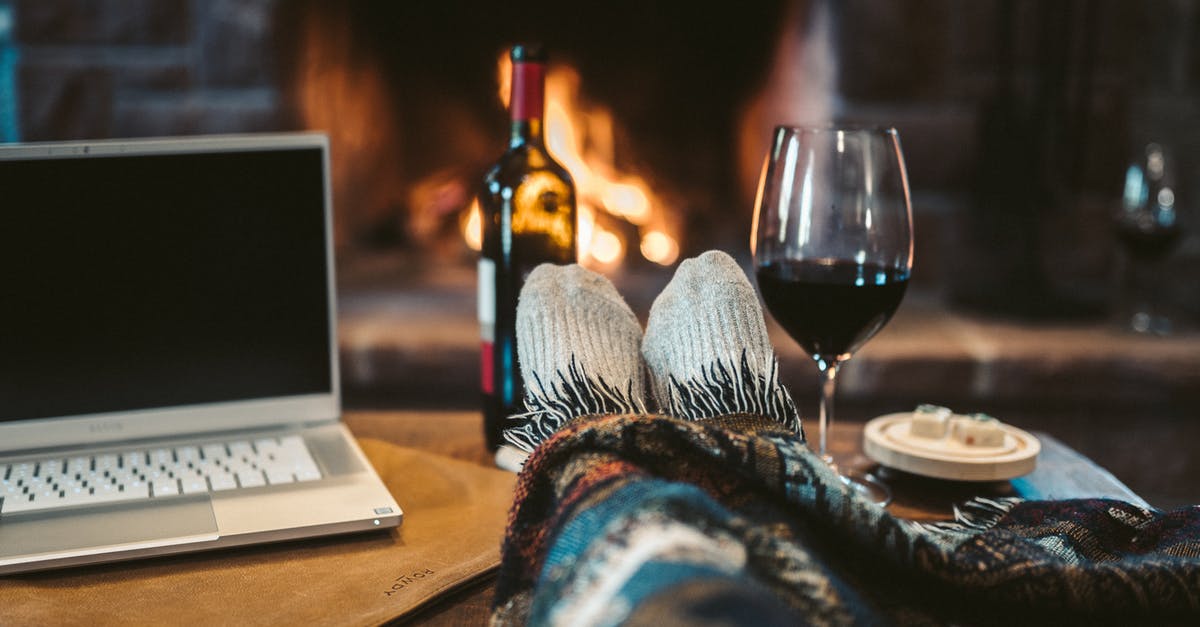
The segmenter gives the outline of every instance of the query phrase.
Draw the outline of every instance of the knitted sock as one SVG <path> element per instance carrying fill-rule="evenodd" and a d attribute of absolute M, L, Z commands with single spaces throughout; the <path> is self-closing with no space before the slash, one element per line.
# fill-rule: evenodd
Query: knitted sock
<path fill-rule="evenodd" d="M 663 413 L 681 418 L 695 420 L 730 414 L 749 413 L 766 416 L 803 434 L 795 405 L 788 392 L 778 381 L 778 364 L 767 334 L 762 312 L 755 291 L 736 262 L 726 253 L 714 250 L 682 262 L 671 281 L 652 305 L 642 346 L 653 395 Z"/>
<path fill-rule="evenodd" d="M 646 397 L 643 368 L 639 352 L 642 332 L 638 319 L 608 279 L 576 264 L 561 266 L 542 264 L 531 272 L 519 296 L 516 317 L 516 325 L 519 365 L 525 387 L 524 402 L 526 413 L 511 417 L 515 423 L 504 431 L 505 441 L 528 453 L 569 420 L 582 415 L 617 413 L 644 413 Z"/>

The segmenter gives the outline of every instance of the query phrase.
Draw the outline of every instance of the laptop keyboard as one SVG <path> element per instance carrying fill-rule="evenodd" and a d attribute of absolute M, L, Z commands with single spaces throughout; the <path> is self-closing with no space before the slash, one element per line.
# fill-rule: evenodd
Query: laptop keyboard
<path fill-rule="evenodd" d="M 0 462 L 0 514 L 5 514 L 76 506 L 232 490 L 309 481 L 321 478 L 321 473 L 300 435 L 181 446 L 170 448 L 143 448 L 92 455 Z"/>

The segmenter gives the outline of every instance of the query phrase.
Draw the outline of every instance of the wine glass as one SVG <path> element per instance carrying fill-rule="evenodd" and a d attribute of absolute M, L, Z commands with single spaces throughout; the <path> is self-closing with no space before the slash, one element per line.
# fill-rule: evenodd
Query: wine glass
<path fill-rule="evenodd" d="M 758 284 L 767 308 L 789 335 L 813 358 L 822 377 L 817 453 L 837 471 L 826 445 L 829 425 L 833 418 L 835 382 L 840 365 L 889 321 L 905 294 L 912 263 L 912 217 L 906 169 L 897 131 L 891 128 L 808 127 L 777 126 L 764 164 L 755 206 L 752 246 Z M 890 502 L 889 488 L 870 474 L 841 474 L 844 482 L 877 503 Z"/>
<path fill-rule="evenodd" d="M 1125 171 L 1122 199 L 1113 217 L 1115 232 L 1125 252 L 1117 311 L 1118 321 L 1126 328 L 1137 333 L 1168 335 L 1172 333 L 1172 319 L 1160 304 L 1163 270 L 1162 262 L 1170 254 L 1181 237 L 1182 231 L 1178 218 L 1174 164 L 1169 148 L 1161 143 L 1149 143 Z"/>

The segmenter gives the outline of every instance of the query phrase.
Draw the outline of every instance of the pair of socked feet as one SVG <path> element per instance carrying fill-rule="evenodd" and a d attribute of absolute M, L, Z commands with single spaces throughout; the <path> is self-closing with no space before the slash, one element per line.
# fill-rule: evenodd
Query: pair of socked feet
<path fill-rule="evenodd" d="M 732 414 L 752 414 L 768 417 L 802 434 L 796 407 L 786 389 L 778 382 L 778 367 L 755 291 L 738 265 L 727 253 L 711 251 L 684 261 L 652 305 L 645 330 L 614 286 L 604 277 L 578 265 L 537 267 L 529 276 L 519 296 L 516 319 L 520 367 L 525 386 L 525 413 L 514 416 L 503 436 L 511 446 L 529 453 L 570 420 L 590 415 L 656 412 L 680 419 L 697 420 Z"/>

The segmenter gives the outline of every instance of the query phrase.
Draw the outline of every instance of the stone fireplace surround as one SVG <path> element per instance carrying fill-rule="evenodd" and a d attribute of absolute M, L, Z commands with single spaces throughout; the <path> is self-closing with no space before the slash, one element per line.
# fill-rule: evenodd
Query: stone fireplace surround
<path fill-rule="evenodd" d="M 845 419 L 863 419 L 921 401 L 944 402 L 962 410 L 989 410 L 1026 428 L 1046 430 L 1107 467 L 1153 502 L 1169 505 L 1200 502 L 1195 477 L 1200 475 L 1200 347 L 1195 336 L 1166 340 L 1122 336 L 1097 319 L 1032 322 L 957 312 L 946 307 L 946 239 L 953 239 L 952 217 L 963 201 L 979 110 L 971 104 L 986 90 L 990 70 L 986 42 L 977 41 L 996 5 L 969 11 L 958 2 L 914 2 L 907 12 L 863 0 L 845 4 L 856 19 L 872 18 L 865 29 L 886 41 L 921 20 L 932 20 L 931 37 L 886 59 L 868 51 L 846 56 L 843 90 L 849 108 L 861 117 L 896 121 L 905 135 L 918 213 L 918 289 L 901 309 L 896 320 L 847 367 L 841 407 Z M 12 40 L 19 53 L 16 78 L 21 139 L 44 140 L 269 131 L 299 129 L 279 54 L 279 11 L 285 0 L 2 0 L 16 16 Z M 354 266 L 343 290 L 342 352 L 347 404 L 359 407 L 409 405 L 436 407 L 468 407 L 473 397 L 475 350 L 471 277 L 466 252 L 442 270 L 373 258 Z M 1098 57 L 1093 87 L 1101 96 L 1094 112 L 1097 127 L 1126 131 L 1120 59 L 1130 38 L 1109 38 L 1116 50 Z M 1104 184 L 1091 182 L 1092 206 L 1081 202 L 1084 219 L 1071 262 L 1086 279 L 1104 278 L 1112 246 L 1095 217 L 1105 210 L 1095 196 Z M 788 383 L 811 415 L 815 410 L 815 389 L 806 358 L 771 324 Z M 623 276 L 640 316 L 669 272 Z M 1184 277 L 1196 277 L 1197 240 L 1193 234 L 1173 261 Z M 743 246 L 739 236 L 713 236 L 715 246 Z M 1192 100 L 1175 100 L 1157 107 L 1168 111 Z M 1102 146 L 1100 162 L 1121 158 Z M 952 32 L 944 26 L 963 19 L 967 27 Z M 916 80 L 898 81 L 896 71 Z"/>

